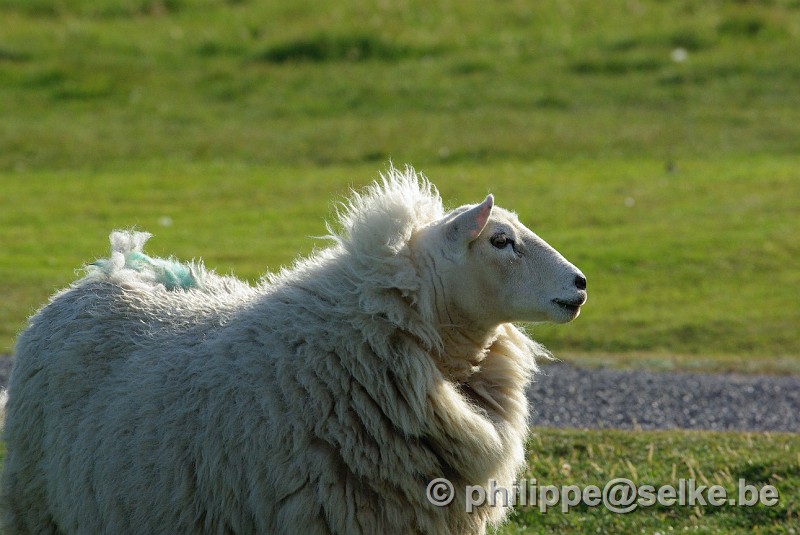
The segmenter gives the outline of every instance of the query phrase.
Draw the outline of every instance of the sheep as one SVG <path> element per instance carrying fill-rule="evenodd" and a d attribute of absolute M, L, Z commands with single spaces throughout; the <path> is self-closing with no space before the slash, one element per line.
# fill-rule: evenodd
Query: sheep
<path fill-rule="evenodd" d="M 10 384 L 4 435 L 7 451 L 2 479 L 4 533 L 101 534 L 481 534 L 504 519 L 508 507 L 484 505 L 466 513 L 465 487 L 493 482 L 509 487 L 523 465 L 528 411 L 525 389 L 547 351 L 512 322 L 568 322 L 577 317 L 586 299 L 586 280 L 581 272 L 507 211 L 494 205 L 493 197 L 445 213 L 437 188 L 411 168 L 391 169 L 339 207 L 337 228 L 329 227 L 332 244 L 252 285 L 207 270 L 202 264 L 150 258 L 142 252 L 147 233 L 113 232 L 111 258 L 89 265 L 85 276 L 50 299 L 20 336 Z M 447 506 L 434 505 L 425 492 L 430 482 L 443 476 L 453 484 L 453 501 Z"/>

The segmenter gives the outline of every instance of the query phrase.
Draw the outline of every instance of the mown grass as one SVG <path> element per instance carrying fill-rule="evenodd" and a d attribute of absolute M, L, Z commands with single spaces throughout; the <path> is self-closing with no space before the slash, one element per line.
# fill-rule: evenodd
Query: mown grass
<path fill-rule="evenodd" d="M 3 0 L 0 46 L 0 110 L 4 120 L 0 169 L 93 168 L 151 160 L 222 160 L 260 164 L 342 164 L 387 160 L 459 164 L 480 161 L 648 156 L 663 160 L 736 156 L 763 153 L 792 156 L 800 149 L 798 97 L 799 66 L 792 60 L 800 34 L 800 9 L 795 1 L 597 3 L 588 0 L 486 3 L 472 0 L 445 5 L 415 0 L 399 3 L 379 3 L 363 0 L 320 4 L 306 0 L 291 3 L 211 0 L 105 0 L 101 1 Z M 676 48 L 687 51 L 686 61 L 672 61 Z"/>
<path fill-rule="evenodd" d="M 4 118 L 0 136 L 0 265 L 4 305 L 0 314 L 0 347 L 9 350 L 25 318 L 84 263 L 105 253 L 104 236 L 114 227 L 136 225 L 158 233 L 153 252 L 205 258 L 209 265 L 253 279 L 313 247 L 307 235 L 320 235 L 333 198 L 370 179 L 390 159 L 425 169 L 452 203 L 471 202 L 489 190 L 590 275 L 590 301 L 581 320 L 570 327 L 537 327 L 536 334 L 558 354 L 589 361 L 641 363 L 657 367 L 692 367 L 783 372 L 798 370 L 800 309 L 792 298 L 800 273 L 793 264 L 800 243 L 792 226 L 798 212 L 797 155 L 800 151 L 800 70 L 792 58 L 800 37 L 800 6 L 794 1 L 755 3 L 685 1 L 599 4 L 587 1 L 485 4 L 469 1 L 446 7 L 414 0 L 402 6 L 358 1 L 331 4 L 169 0 L 37 1 L 0 0 L 0 115 Z M 176 222 L 170 229 L 157 226 L 166 216 Z"/>
<path fill-rule="evenodd" d="M 691 367 L 696 360 L 702 367 L 783 372 L 797 370 L 800 341 L 796 334 L 800 313 L 790 289 L 800 284 L 800 272 L 792 266 L 800 245 L 792 217 L 800 211 L 800 182 L 794 177 L 799 160 L 786 157 L 776 160 L 764 157 L 735 160 L 683 162 L 679 171 L 667 172 L 659 161 L 636 159 L 550 163 L 545 162 L 426 166 L 421 169 L 437 182 L 450 206 L 481 199 L 488 190 L 495 193 L 498 203 L 516 210 L 524 221 L 575 263 L 589 276 L 590 300 L 579 320 L 567 326 L 537 326 L 532 331 L 559 356 L 606 356 L 647 354 L 643 361 L 654 366 Z M 78 267 L 108 253 L 107 235 L 111 229 L 136 227 L 156 234 L 147 249 L 153 254 L 189 259 L 202 257 L 208 266 L 252 280 L 326 243 L 312 237 L 324 235 L 336 202 L 345 199 L 349 189 L 370 182 L 385 165 L 368 164 L 326 167 L 257 167 L 219 163 L 145 168 L 141 170 L 24 172 L 8 174 L 2 193 L 7 208 L 0 215 L 0 241 L 6 245 L 0 261 L 0 289 L 8 296 L 1 320 L 3 342 L 8 348 L 25 319 L 54 289 L 70 283 Z"/>
<path fill-rule="evenodd" d="M 500 530 L 503 535 L 521 533 L 661 533 L 671 532 L 714 533 L 796 533 L 800 520 L 798 509 L 800 503 L 800 436 L 780 434 L 751 434 L 669 431 L 646 432 L 616 431 L 593 431 L 541 429 L 535 431 L 529 442 L 528 469 L 522 479 L 536 478 L 537 485 L 576 485 L 581 489 L 593 484 L 602 489 L 606 483 L 616 478 L 627 478 L 637 485 L 650 485 L 657 489 L 665 484 L 679 489 L 681 479 L 695 479 L 696 487 L 718 485 L 726 489 L 728 498 L 739 499 L 738 488 L 740 478 L 759 489 L 766 485 L 773 485 L 779 493 L 778 503 L 773 506 L 714 506 L 696 501 L 693 506 L 683 505 L 640 507 L 627 514 L 612 513 L 602 506 L 578 505 L 563 513 L 560 504 L 541 510 L 541 504 L 517 507 L 508 524 Z"/>
<path fill-rule="evenodd" d="M 488 190 L 588 273 L 591 299 L 579 321 L 569 327 L 537 327 L 537 335 L 560 355 L 607 361 L 606 355 L 624 354 L 620 361 L 666 366 L 796 371 L 800 340 L 795 331 L 800 311 L 792 297 L 800 275 L 793 262 L 800 242 L 792 225 L 798 212 L 797 156 L 800 152 L 800 69 L 793 59 L 800 36 L 800 7 L 796 1 L 595 3 L 588 0 L 486 3 L 469 1 L 446 5 L 413 0 L 399 4 L 359 0 L 323 4 L 209 0 L 0 0 L 0 224 L 1 316 L 0 345 L 6 352 L 27 316 L 84 263 L 106 253 L 105 236 L 114 227 L 136 225 L 159 234 L 150 250 L 183 258 L 204 257 L 209 265 L 253 279 L 313 247 L 308 235 L 320 235 L 333 198 L 371 179 L 389 160 L 414 163 L 439 184 L 450 203 L 473 202 Z M 162 216 L 173 218 L 173 227 L 159 227 Z"/>

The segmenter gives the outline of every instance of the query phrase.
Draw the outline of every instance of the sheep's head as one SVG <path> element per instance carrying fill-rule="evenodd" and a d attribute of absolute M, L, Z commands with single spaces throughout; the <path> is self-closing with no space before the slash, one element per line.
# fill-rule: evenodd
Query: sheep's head
<path fill-rule="evenodd" d="M 495 206 L 493 196 L 489 195 L 482 203 L 458 208 L 419 232 L 414 247 L 420 255 L 426 255 L 432 264 L 435 305 L 440 322 L 464 323 L 477 326 L 490 327 L 505 322 L 568 322 L 576 318 L 587 298 L 585 277 L 580 271 L 544 241 L 518 221 L 516 214 Z"/>

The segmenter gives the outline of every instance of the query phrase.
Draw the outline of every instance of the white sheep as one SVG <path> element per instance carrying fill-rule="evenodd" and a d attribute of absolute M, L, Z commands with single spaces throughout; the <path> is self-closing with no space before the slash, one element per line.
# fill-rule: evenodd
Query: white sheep
<path fill-rule="evenodd" d="M 486 505 L 465 513 L 466 485 L 510 485 L 523 465 L 528 411 L 525 389 L 536 367 L 534 358 L 548 353 L 509 322 L 574 320 L 586 298 L 583 274 L 488 196 L 482 203 L 445 213 L 437 190 L 411 169 L 392 170 L 341 210 L 335 243 L 252 287 L 233 278 L 214 275 L 200 265 L 153 259 L 141 253 L 147 234 L 114 232 L 112 258 L 91 265 L 86 276 L 52 298 L 20 336 L 10 383 L 5 432 L 7 453 L 2 481 L 5 533 L 102 534 L 480 534 L 503 519 L 508 508 Z M 442 476 L 452 483 L 456 499 L 445 508 L 431 504 L 426 493 L 429 482 Z"/>

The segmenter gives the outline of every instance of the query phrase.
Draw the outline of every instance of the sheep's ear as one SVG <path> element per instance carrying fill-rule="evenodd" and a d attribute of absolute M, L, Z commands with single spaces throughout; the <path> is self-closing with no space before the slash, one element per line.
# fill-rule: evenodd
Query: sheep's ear
<path fill-rule="evenodd" d="M 446 234 L 448 241 L 452 243 L 468 244 L 477 238 L 481 233 L 485 227 L 490 217 L 494 203 L 494 197 L 490 193 L 482 203 L 460 214 L 447 223 Z"/>

